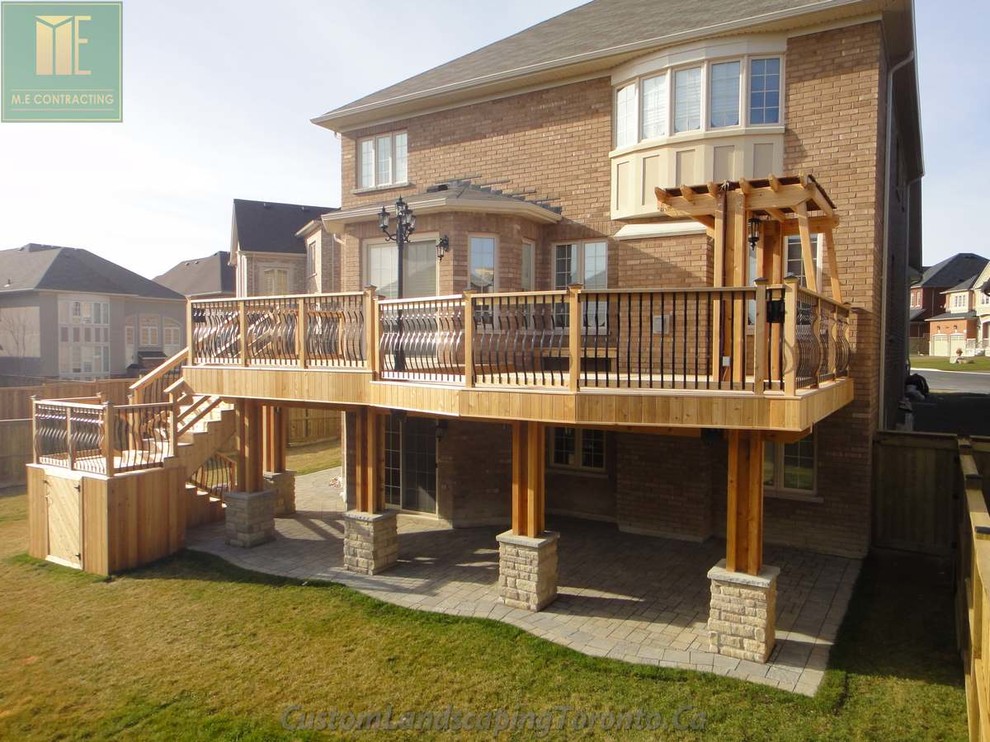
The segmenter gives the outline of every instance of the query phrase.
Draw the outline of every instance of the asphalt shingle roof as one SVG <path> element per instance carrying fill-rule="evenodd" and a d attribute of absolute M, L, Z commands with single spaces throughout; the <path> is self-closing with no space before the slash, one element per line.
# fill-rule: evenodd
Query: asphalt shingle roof
<path fill-rule="evenodd" d="M 699 0 L 595 0 L 501 40 L 328 112 L 326 116 L 467 83 L 482 83 L 488 78 L 567 65 L 576 59 L 591 55 L 604 57 L 675 42 L 680 38 L 703 32 L 713 34 L 743 22 L 757 23 L 774 14 L 812 12 L 838 6 L 856 4 L 850 0 L 734 0 L 728 3 Z"/>
<path fill-rule="evenodd" d="M 158 283 L 186 296 L 229 293 L 235 293 L 235 269 L 229 263 L 230 254 L 226 251 L 219 251 L 210 256 L 183 261 L 153 280 Z"/>
<path fill-rule="evenodd" d="M 942 289 L 947 289 L 972 280 L 981 273 L 988 262 L 987 258 L 971 253 L 959 253 L 925 270 L 920 281 L 914 285 Z"/>
<path fill-rule="evenodd" d="M 140 296 L 150 298 L 185 300 L 182 295 L 84 249 L 35 244 L 30 243 L 19 248 L 0 251 L 0 293 L 30 290 L 52 290 Z"/>
<path fill-rule="evenodd" d="M 240 250 L 247 252 L 293 253 L 305 253 L 305 243 L 295 236 L 296 232 L 311 221 L 318 220 L 322 214 L 337 210 L 331 207 L 291 204 L 234 199 L 233 214 L 233 240 L 237 243 Z"/>

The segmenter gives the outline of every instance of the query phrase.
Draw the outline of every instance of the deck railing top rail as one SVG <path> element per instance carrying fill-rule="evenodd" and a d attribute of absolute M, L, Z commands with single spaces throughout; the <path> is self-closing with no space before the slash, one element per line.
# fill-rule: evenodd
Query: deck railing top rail
<path fill-rule="evenodd" d="M 191 299 L 190 304 L 195 306 L 210 305 L 231 305 L 236 306 L 246 301 L 263 301 L 286 300 L 296 301 L 302 299 L 324 299 L 361 296 L 365 293 L 359 290 L 358 292 L 337 292 L 331 293 L 297 294 L 266 296 L 232 297 L 201 299 Z"/>

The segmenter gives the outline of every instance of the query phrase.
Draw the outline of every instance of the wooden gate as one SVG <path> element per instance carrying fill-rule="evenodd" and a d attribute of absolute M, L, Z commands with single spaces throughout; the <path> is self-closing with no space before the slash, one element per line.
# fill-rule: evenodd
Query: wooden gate
<path fill-rule="evenodd" d="M 48 515 L 48 559 L 64 565 L 81 568 L 81 501 L 79 481 L 58 477 L 45 477 L 45 484 Z"/>
<path fill-rule="evenodd" d="M 957 437 L 949 434 L 885 432 L 877 434 L 874 446 L 874 495 L 873 546 L 943 556 L 950 556 L 955 544 L 959 512 L 957 477 L 959 477 Z"/>

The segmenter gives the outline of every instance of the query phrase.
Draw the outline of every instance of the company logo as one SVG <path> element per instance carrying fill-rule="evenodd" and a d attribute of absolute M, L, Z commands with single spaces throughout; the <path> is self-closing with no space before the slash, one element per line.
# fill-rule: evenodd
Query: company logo
<path fill-rule="evenodd" d="M 2 122 L 20 122 L 121 121 L 121 24 L 122 6 L 121 2 L 63 3 L 1 2 L 3 51 L 0 69 L 2 77 Z"/>

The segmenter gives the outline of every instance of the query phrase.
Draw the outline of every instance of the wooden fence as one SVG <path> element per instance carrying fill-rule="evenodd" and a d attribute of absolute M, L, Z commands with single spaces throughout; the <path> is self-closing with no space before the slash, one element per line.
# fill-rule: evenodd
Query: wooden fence
<path fill-rule="evenodd" d="M 959 476 L 956 493 L 963 501 L 962 518 L 959 524 L 959 555 L 956 598 L 957 638 L 963 661 L 969 728 L 969 739 L 974 742 L 990 740 L 990 671 L 987 664 L 990 647 L 990 516 L 987 505 L 987 495 L 990 488 L 990 477 L 980 476 L 990 462 L 990 439 L 960 439 L 959 444 Z"/>
<path fill-rule="evenodd" d="M 957 535 L 956 530 L 960 518 L 958 490 L 959 467 L 957 438 L 949 434 L 885 432 L 877 434 L 874 445 L 874 487 L 873 546 L 942 556 L 950 556 L 953 552 Z"/>
<path fill-rule="evenodd" d="M 39 399 L 56 399 L 94 397 L 102 393 L 107 401 L 117 404 L 126 404 L 128 400 L 128 389 L 134 383 L 134 379 L 110 379 L 91 381 L 59 381 L 33 386 L 0 388 L 0 420 L 29 419 L 32 413 L 31 399 L 34 395 Z"/>
<path fill-rule="evenodd" d="M 0 487 L 6 487 L 25 483 L 25 465 L 31 462 L 33 455 L 31 437 L 31 419 L 17 419 L 15 420 L 0 420 Z"/>
<path fill-rule="evenodd" d="M 341 414 L 340 410 L 310 408 L 289 408 L 288 427 L 288 445 L 302 445 L 340 438 L 341 424 L 340 420 Z"/>

